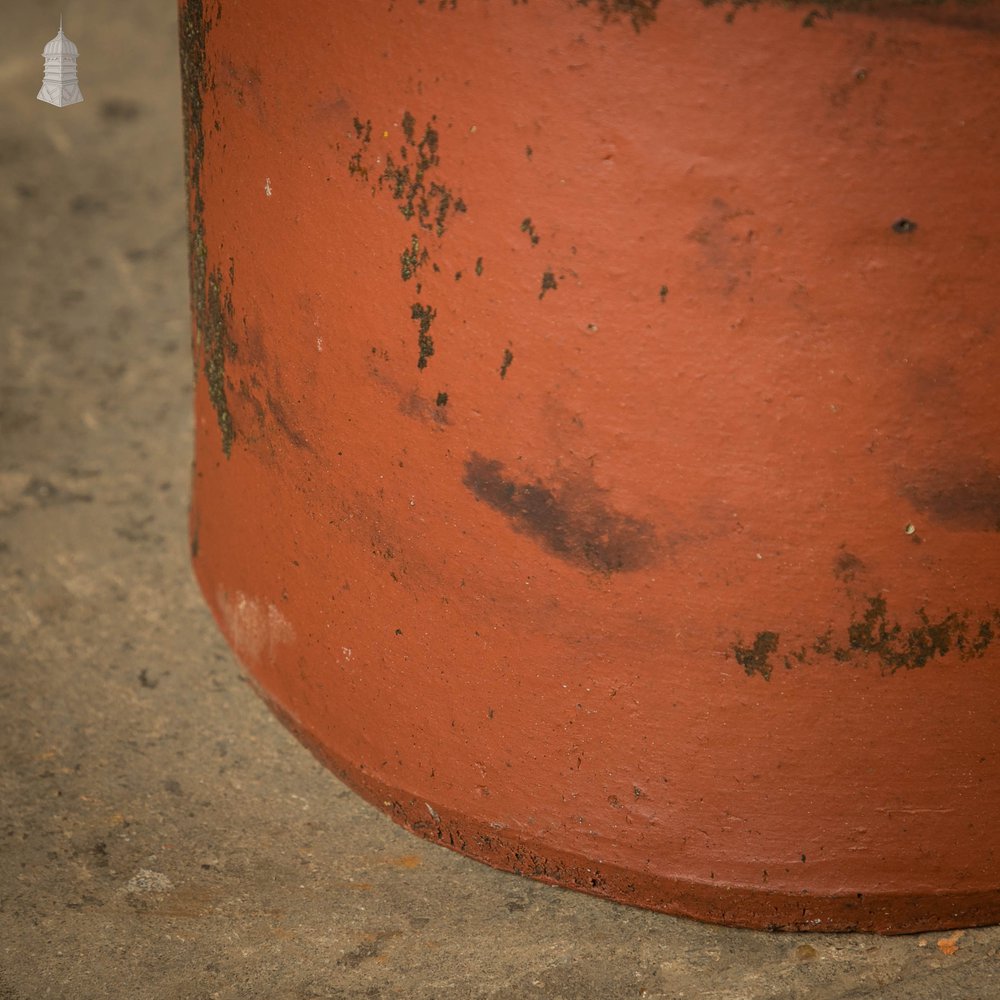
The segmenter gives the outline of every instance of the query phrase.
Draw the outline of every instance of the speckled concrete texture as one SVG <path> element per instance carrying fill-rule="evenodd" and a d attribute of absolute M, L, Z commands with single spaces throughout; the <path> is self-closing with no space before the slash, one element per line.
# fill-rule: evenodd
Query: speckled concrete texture
<path fill-rule="evenodd" d="M 243 681 L 191 579 L 186 529 L 191 427 L 191 371 L 175 7 L 170 2 L 94 3 L 63 6 L 66 32 L 79 47 L 83 104 L 60 110 L 35 100 L 42 73 L 41 47 L 56 31 L 60 10 L 50 2 L 4 10 L 0 46 L 0 668 L 0 999 L 43 998 L 622 998 L 988 1000 L 1000 994 L 1000 928 L 908 937 L 785 935 L 729 930 L 629 909 L 496 872 L 412 837 L 343 788 L 283 729 Z"/>

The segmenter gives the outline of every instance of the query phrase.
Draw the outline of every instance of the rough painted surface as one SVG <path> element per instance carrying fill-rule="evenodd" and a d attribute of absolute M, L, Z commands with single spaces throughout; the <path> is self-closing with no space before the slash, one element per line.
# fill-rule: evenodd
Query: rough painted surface
<path fill-rule="evenodd" d="M 210 31 L 185 30 L 186 82 L 195 273 L 198 432 L 192 530 L 195 567 L 210 604 L 261 689 L 298 734 L 366 796 L 414 831 L 502 867 L 641 905 L 744 925 L 893 931 L 1000 920 L 1000 717 L 1000 478 L 996 273 L 998 33 L 988 4 L 848 4 L 756 6 L 729 20 L 711 3 L 395 4 L 334 15 L 297 2 L 280 12 L 258 0 L 242 5 L 238 24 L 213 11 Z"/>

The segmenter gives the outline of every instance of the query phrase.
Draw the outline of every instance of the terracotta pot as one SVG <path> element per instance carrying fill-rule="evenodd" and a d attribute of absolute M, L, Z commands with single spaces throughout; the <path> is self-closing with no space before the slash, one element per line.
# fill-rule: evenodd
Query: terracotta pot
<path fill-rule="evenodd" d="M 190 191 L 198 417 L 191 542 L 197 576 L 227 638 L 273 708 L 341 778 L 408 829 L 500 868 L 645 907 L 748 927 L 901 932 L 1000 921 L 1000 419 L 997 408 L 1000 18 L 991 4 L 760 5 L 757 9 L 650 0 L 399 0 L 370 4 L 245 1 L 231 7 L 180 3 Z"/>

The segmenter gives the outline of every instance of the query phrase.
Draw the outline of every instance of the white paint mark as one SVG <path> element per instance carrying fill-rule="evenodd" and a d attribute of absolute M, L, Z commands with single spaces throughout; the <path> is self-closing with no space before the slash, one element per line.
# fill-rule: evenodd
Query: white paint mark
<path fill-rule="evenodd" d="M 428 811 L 431 816 L 436 822 L 440 822 L 440 816 L 433 808 L 430 804 L 425 802 L 425 805 Z"/>
<path fill-rule="evenodd" d="M 279 646 L 295 641 L 295 633 L 291 624 L 282 614 L 276 605 L 252 598 L 239 591 L 230 596 L 220 587 L 217 593 L 218 606 L 223 619 L 224 629 L 237 653 L 245 661 L 257 664 L 265 655 L 269 661 L 273 662 Z"/>
<path fill-rule="evenodd" d="M 265 178 L 264 192 L 267 197 L 272 197 L 272 190 L 270 181 L 269 176 Z"/>

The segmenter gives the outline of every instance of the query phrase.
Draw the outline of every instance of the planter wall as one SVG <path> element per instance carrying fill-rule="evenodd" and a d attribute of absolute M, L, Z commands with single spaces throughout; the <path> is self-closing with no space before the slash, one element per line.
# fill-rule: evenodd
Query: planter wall
<path fill-rule="evenodd" d="M 1000 411 L 997 407 L 1000 21 L 995 4 L 708 6 L 694 0 L 444 0 L 349 3 L 181 2 L 180 14 L 188 147 L 197 410 L 191 549 L 198 580 L 228 640 L 275 711 L 347 783 L 410 830 L 500 868 L 642 906 L 748 927 L 895 932 L 1000 921 Z"/>

